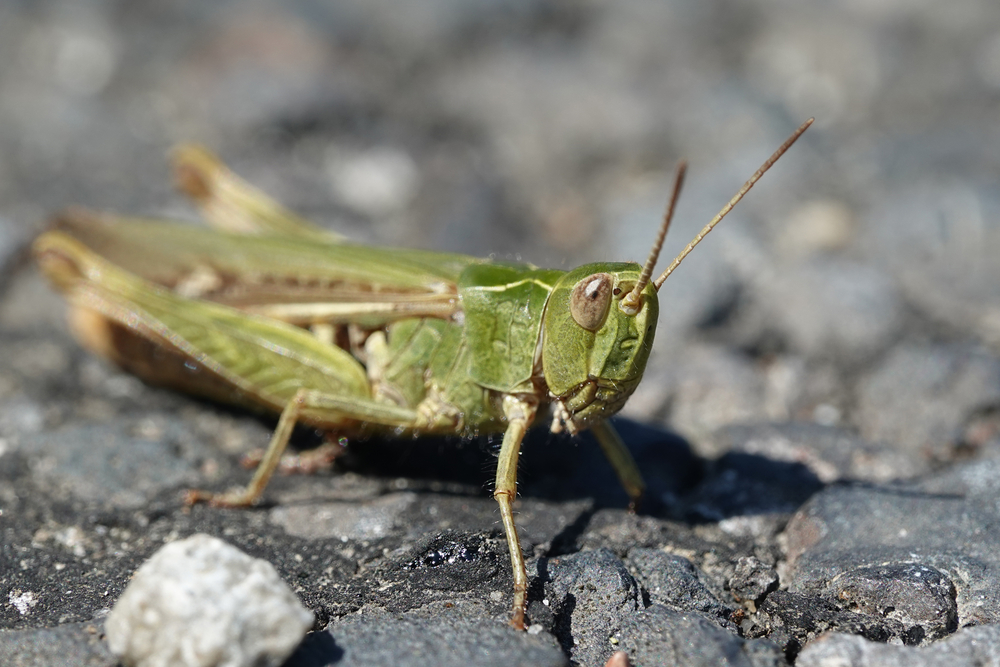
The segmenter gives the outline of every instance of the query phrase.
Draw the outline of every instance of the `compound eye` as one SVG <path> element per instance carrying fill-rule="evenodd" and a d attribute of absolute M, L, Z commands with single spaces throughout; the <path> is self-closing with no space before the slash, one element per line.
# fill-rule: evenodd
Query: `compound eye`
<path fill-rule="evenodd" d="M 576 323 L 588 331 L 596 331 L 605 323 L 612 297 L 613 277 L 606 273 L 596 273 L 581 280 L 573 288 L 570 300 L 570 308 L 572 316 Z"/>

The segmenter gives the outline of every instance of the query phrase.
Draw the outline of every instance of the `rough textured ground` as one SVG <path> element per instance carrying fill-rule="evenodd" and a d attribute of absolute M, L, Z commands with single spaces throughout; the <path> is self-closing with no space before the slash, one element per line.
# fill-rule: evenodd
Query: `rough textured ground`
<path fill-rule="evenodd" d="M 940 3 L 671 0 L 460 2 L 454 0 L 215 3 L 46 0 L 0 5 L 0 664 L 111 665 L 101 621 L 139 565 L 164 543 L 203 531 L 271 562 L 316 616 L 315 629 L 288 665 L 479 664 L 602 664 L 621 648 L 639 665 L 943 664 L 1000 660 L 1000 545 L 997 484 L 1000 449 L 1000 7 L 991 0 Z M 810 115 L 817 124 L 664 287 L 655 356 L 619 424 L 650 483 L 650 502 L 635 516 L 593 442 L 535 434 L 523 451 L 518 519 L 531 574 L 529 636 L 506 634 L 511 575 L 495 507 L 489 496 L 496 442 L 420 441 L 359 443 L 328 475 L 276 478 L 264 505 L 251 511 L 183 510 L 180 491 L 192 485 L 221 488 L 247 480 L 238 455 L 265 443 L 274 422 L 148 387 L 82 352 L 67 334 L 60 303 L 26 260 L 24 249 L 51 213 L 69 204 L 191 219 L 194 212 L 171 192 L 164 154 L 176 141 L 206 142 L 249 179 L 317 221 L 365 242 L 436 248 L 565 267 L 599 259 L 643 260 L 664 205 L 675 160 L 690 158 L 688 181 L 664 255 L 674 255 L 792 129 Z"/>

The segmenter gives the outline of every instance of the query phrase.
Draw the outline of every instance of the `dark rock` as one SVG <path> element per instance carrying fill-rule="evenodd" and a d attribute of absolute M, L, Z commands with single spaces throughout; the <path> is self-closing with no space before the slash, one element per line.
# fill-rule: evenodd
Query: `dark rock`
<path fill-rule="evenodd" d="M 779 667 L 787 664 L 779 648 L 769 640 L 745 640 L 723 629 L 700 614 L 675 611 L 659 605 L 654 605 L 627 618 L 623 624 L 619 645 L 628 652 L 634 664 L 646 667 L 706 667 L 718 665 L 748 667 Z"/>
<path fill-rule="evenodd" d="M 690 525 L 683 522 L 633 514 L 620 510 L 602 510 L 595 513 L 580 538 L 579 547 L 585 549 L 609 548 L 620 554 L 627 554 L 637 549 L 659 550 L 668 545 L 671 553 L 682 554 L 706 576 L 705 583 L 716 596 L 721 595 L 737 560 L 745 551 L 759 549 L 765 551 L 773 546 L 776 524 L 769 519 L 758 521 L 757 518 L 733 517 L 717 524 Z"/>
<path fill-rule="evenodd" d="M 886 642 L 894 638 L 900 638 L 905 634 L 902 627 L 890 621 L 842 610 L 825 599 L 782 590 L 778 590 L 767 596 L 756 614 L 744 620 L 742 627 L 746 637 L 767 637 L 780 646 L 789 660 L 793 660 L 804 645 L 823 633 L 834 631 L 860 635 L 874 641 Z"/>
<path fill-rule="evenodd" d="M 776 590 L 779 584 L 779 576 L 773 567 L 769 566 L 752 556 L 747 556 L 739 558 L 733 576 L 729 581 L 729 588 L 736 601 L 760 604 L 767 595 Z"/>
<path fill-rule="evenodd" d="M 623 509 L 603 509 L 593 513 L 584 527 L 575 546 L 579 549 L 597 549 L 603 546 L 613 549 L 616 553 L 627 554 L 631 549 L 643 547 L 653 548 L 666 543 L 696 544 L 695 548 L 710 548 L 707 541 L 700 539 L 688 525 L 678 521 L 667 521 L 656 517 L 630 513 Z"/>
<path fill-rule="evenodd" d="M 573 661 L 585 665 L 603 665 L 615 650 L 614 640 L 619 638 L 624 620 L 638 611 L 642 605 L 638 586 L 622 562 L 607 548 L 548 559 L 539 559 L 534 567 L 544 589 L 544 601 L 553 611 L 553 626 L 550 630 Z"/>
<path fill-rule="evenodd" d="M 465 616 L 485 619 L 504 620 L 510 617 L 512 586 L 511 568 L 505 540 L 497 533 L 485 537 L 481 534 L 449 531 L 421 539 L 413 546 L 391 554 L 392 558 L 373 568 L 367 579 L 374 586 L 350 587 L 359 596 L 358 607 L 368 614 L 387 614 L 412 613 L 432 616 L 442 609 L 452 609 L 465 604 Z"/>
<path fill-rule="evenodd" d="M 504 554 L 498 554 L 494 544 L 489 543 L 479 535 L 465 535 L 443 534 L 434 537 L 415 557 L 403 564 L 402 569 L 420 579 L 418 585 L 441 590 L 451 590 L 471 584 L 490 582 L 495 580 L 501 568 L 506 564 Z"/>
<path fill-rule="evenodd" d="M 858 610 L 887 610 L 923 628 L 929 636 L 938 636 L 954 628 L 954 603 L 959 626 L 1000 622 L 1000 557 L 995 546 L 1000 542 L 998 512 L 995 502 L 997 461 L 987 460 L 968 463 L 913 483 L 877 488 L 855 487 L 832 487 L 820 493 L 789 523 L 786 534 L 790 567 L 786 583 L 794 590 L 846 600 Z M 835 582 L 846 575 L 848 579 L 842 585 Z M 897 580 L 890 588 L 887 577 Z"/>
<path fill-rule="evenodd" d="M 696 567 L 686 558 L 659 550 L 647 549 L 633 549 L 628 556 L 628 561 L 650 604 L 660 605 L 676 611 L 685 612 L 697 611 L 720 622 L 727 622 L 734 609 L 721 603 L 703 582 Z"/>
<path fill-rule="evenodd" d="M 854 568 L 838 575 L 831 580 L 828 590 L 832 599 L 847 609 L 874 616 L 881 616 L 898 622 L 906 629 L 906 644 L 918 644 L 924 639 L 935 640 L 954 632 L 957 627 L 957 607 L 955 586 L 947 575 L 934 568 L 912 562 Z"/>
<path fill-rule="evenodd" d="M 497 502 L 477 489 L 458 495 L 434 493 L 421 493 L 410 507 L 400 515 L 398 528 L 404 529 L 409 540 L 421 542 L 434 533 L 453 531 L 478 531 L 498 529 Z M 556 502 L 528 497 L 521 499 L 518 506 L 518 523 L 522 549 L 528 554 L 540 555 L 553 548 L 558 554 L 560 548 L 568 543 L 572 544 L 581 525 L 585 524 L 594 511 L 590 500 Z"/>

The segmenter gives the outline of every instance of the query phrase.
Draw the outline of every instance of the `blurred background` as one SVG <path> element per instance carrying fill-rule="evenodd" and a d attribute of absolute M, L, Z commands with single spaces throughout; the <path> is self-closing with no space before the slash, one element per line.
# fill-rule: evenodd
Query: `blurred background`
<path fill-rule="evenodd" d="M 291 207 L 360 241 L 449 250 L 567 268 L 594 259 L 643 261 L 664 208 L 677 159 L 690 160 L 687 184 L 660 266 L 664 266 L 794 128 L 811 115 L 817 123 L 663 287 L 656 350 L 645 383 L 625 410 L 634 419 L 668 424 L 710 455 L 716 430 L 732 423 L 799 421 L 843 428 L 940 460 L 996 436 L 1000 388 L 1000 5 L 994 0 L 742 0 L 485 0 L 218 1 L 6 0 L 0 6 L 0 258 L 4 279 L 0 329 L 18 337 L 60 326 L 60 304 L 23 260 L 22 250 L 54 211 L 71 204 L 146 215 L 194 218 L 193 209 L 172 192 L 165 155 L 176 142 L 204 142 L 247 178 Z"/>

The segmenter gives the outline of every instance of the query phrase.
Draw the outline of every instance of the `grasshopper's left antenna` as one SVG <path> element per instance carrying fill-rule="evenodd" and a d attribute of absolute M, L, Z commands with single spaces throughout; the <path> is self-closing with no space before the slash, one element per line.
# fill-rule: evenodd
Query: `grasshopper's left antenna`
<path fill-rule="evenodd" d="M 654 282 L 657 292 L 666 279 L 677 267 L 681 262 L 693 249 L 732 209 L 764 174 L 795 142 L 808 128 L 814 122 L 814 118 L 810 118 L 801 125 L 772 155 L 742 187 L 730 201 L 697 235 Z"/>
<path fill-rule="evenodd" d="M 622 298 L 619 306 L 624 313 L 635 316 L 641 305 L 640 294 L 649 282 L 671 222 L 676 204 L 682 187 L 687 165 L 686 161 L 681 161 L 677 166 L 673 191 L 659 231 L 638 281 L 632 290 Z"/>

